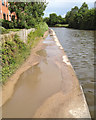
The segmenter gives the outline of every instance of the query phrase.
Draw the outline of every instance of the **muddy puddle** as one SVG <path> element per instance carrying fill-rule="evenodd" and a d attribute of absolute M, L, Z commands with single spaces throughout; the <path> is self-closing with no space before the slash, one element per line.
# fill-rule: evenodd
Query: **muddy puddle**
<path fill-rule="evenodd" d="M 49 44 L 53 44 L 54 42 L 50 36 L 49 36 L 42 42 L 46 44 L 46 45 L 45 49 L 42 49 L 36 53 L 42 58 L 40 63 L 32 67 L 26 71 L 22 74 L 21 75 L 19 79 L 17 84 L 16 84 L 13 96 L 9 99 L 3 107 L 2 112 L 3 110 L 3 118 L 32 118 L 36 111 L 45 100 L 53 94 L 59 91 L 60 91 L 62 80 L 62 78 L 60 70 L 56 64 L 55 64 L 54 60 L 58 59 L 59 58 L 54 59 L 56 56 L 56 54 L 60 54 L 58 51 L 56 46 L 55 45 L 51 46 L 46 46 Z M 55 50 L 52 49 L 54 48 Z"/>

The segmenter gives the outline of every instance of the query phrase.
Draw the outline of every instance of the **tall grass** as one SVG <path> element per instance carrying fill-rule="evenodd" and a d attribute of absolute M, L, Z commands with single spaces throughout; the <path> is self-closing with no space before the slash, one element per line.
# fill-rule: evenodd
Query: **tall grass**
<path fill-rule="evenodd" d="M 36 26 L 36 30 L 34 32 L 30 32 L 30 34 L 28 36 L 28 40 L 27 41 L 30 46 L 31 47 L 35 45 L 36 43 L 37 42 L 38 42 L 39 37 L 43 37 L 44 33 L 44 32 L 48 30 L 48 25 L 44 22 L 45 23 L 41 23 Z"/>

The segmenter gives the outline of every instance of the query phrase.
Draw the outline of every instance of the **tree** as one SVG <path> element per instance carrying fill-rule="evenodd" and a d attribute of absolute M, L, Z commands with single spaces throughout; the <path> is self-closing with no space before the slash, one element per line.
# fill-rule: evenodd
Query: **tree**
<path fill-rule="evenodd" d="M 86 12 L 84 11 L 88 10 L 88 6 L 85 1 L 80 8 L 79 11 L 80 12 Z"/>
<path fill-rule="evenodd" d="M 63 18 L 62 17 L 60 14 L 58 17 L 56 13 L 53 13 L 48 16 L 50 17 L 45 17 L 44 20 L 49 26 L 55 26 L 57 24 L 65 24 L 66 22 L 67 21 Z"/>
<path fill-rule="evenodd" d="M 49 24 L 49 18 L 47 17 L 45 17 L 43 21 L 46 22 L 49 26 L 50 22 Z"/>
<path fill-rule="evenodd" d="M 69 26 L 70 27 L 74 26 L 75 28 L 77 26 L 76 21 L 74 23 L 74 19 L 78 20 L 76 18 L 78 13 L 78 9 L 79 10 L 77 6 L 75 6 L 75 7 L 70 10 L 72 11 L 67 12 L 66 16 L 65 17 L 66 21 L 68 22 Z"/>
<path fill-rule="evenodd" d="M 14 12 L 15 12 L 17 17 L 16 21 L 17 23 L 17 27 L 24 28 L 34 27 L 35 25 L 36 24 L 42 21 L 42 16 L 44 15 L 44 11 L 47 5 L 47 3 L 43 2 L 10 2 L 9 5 L 9 9 L 11 13 Z"/>
<path fill-rule="evenodd" d="M 71 11 L 68 11 L 65 17 L 67 23 L 69 23 Z"/>
<path fill-rule="evenodd" d="M 58 17 L 57 15 L 57 23 L 59 24 L 63 24 L 64 22 L 64 20 L 60 14 Z"/>
<path fill-rule="evenodd" d="M 67 12 L 66 16 L 65 17 L 66 20 L 69 25 L 69 27 L 81 29 L 96 29 L 96 21 L 95 23 L 96 19 L 96 11 L 93 7 L 93 9 L 88 9 L 88 5 L 84 2 L 80 8 L 79 10 L 77 6 L 75 6 L 75 7 L 70 10 L 72 11 Z"/>
<path fill-rule="evenodd" d="M 50 25 L 53 25 L 53 27 L 56 23 L 57 25 L 57 15 L 55 13 L 51 13 L 53 14 L 50 14 L 49 21 Z"/>

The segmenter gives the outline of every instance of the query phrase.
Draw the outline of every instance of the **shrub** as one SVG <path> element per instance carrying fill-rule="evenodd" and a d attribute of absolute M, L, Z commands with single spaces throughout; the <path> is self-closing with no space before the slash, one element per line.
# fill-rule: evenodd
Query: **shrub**
<path fill-rule="evenodd" d="M 5 29 L 4 27 L 0 26 L 0 30 L 1 34 L 6 34 L 10 32 L 11 31 L 16 32 L 21 30 L 19 29 Z"/>
<path fill-rule="evenodd" d="M 0 30 L 1 34 L 5 34 L 10 32 L 9 31 L 3 27 L 0 26 Z"/>
<path fill-rule="evenodd" d="M 11 75 L 22 62 L 23 61 L 25 60 L 30 52 L 30 49 L 29 48 L 24 42 L 20 41 L 19 37 L 16 35 L 15 35 L 13 39 L 14 40 L 9 40 L 9 39 L 5 42 L 2 44 L 2 64 L 1 62 L 2 68 L 2 80 L 0 82 L 5 83 L 5 82 L 8 76 L 9 77 Z"/>
<path fill-rule="evenodd" d="M 30 46 L 31 46 L 35 43 L 33 42 L 37 40 L 34 40 L 37 38 L 35 37 L 40 37 L 44 35 L 44 32 L 48 30 L 48 26 L 45 22 L 41 22 L 43 23 L 38 24 L 34 27 L 36 27 L 36 30 L 34 32 L 30 32 L 30 34 L 28 36 L 28 40 L 27 41 L 29 45 Z"/>
<path fill-rule="evenodd" d="M 6 39 L 8 40 L 3 43 L 2 44 L 2 50 L 0 50 L 1 53 L 2 51 L 2 58 L 1 62 L 2 68 L 2 79 L 0 81 L 1 82 L 4 84 L 9 76 L 13 74 L 14 72 L 18 67 L 27 57 L 30 53 L 30 48 L 33 47 L 39 40 L 41 35 L 42 37 L 44 33 L 47 29 L 48 31 L 48 27 L 46 23 L 40 23 L 40 24 L 36 26 L 36 28 L 35 32 L 30 32 L 28 36 L 27 44 L 26 44 L 22 41 L 21 41 L 16 33 L 13 38 L 14 39 L 9 40 L 11 39 Z"/>
<path fill-rule="evenodd" d="M 3 20 L 2 23 L 2 27 L 9 29 L 11 26 L 11 22 L 7 20 Z"/>

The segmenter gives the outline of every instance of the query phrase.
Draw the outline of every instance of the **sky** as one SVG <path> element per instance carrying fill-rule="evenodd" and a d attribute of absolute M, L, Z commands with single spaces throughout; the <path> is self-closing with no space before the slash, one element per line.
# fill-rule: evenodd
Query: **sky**
<path fill-rule="evenodd" d="M 44 13 L 44 17 L 48 17 L 50 15 L 48 14 L 55 13 L 58 15 L 62 15 L 60 16 L 65 17 L 66 13 L 71 10 L 71 8 L 75 7 L 73 6 L 78 6 L 80 8 L 83 3 L 86 2 L 87 3 L 89 8 L 94 8 L 94 3 L 96 0 L 46 0 L 48 3 L 47 7 Z"/>

